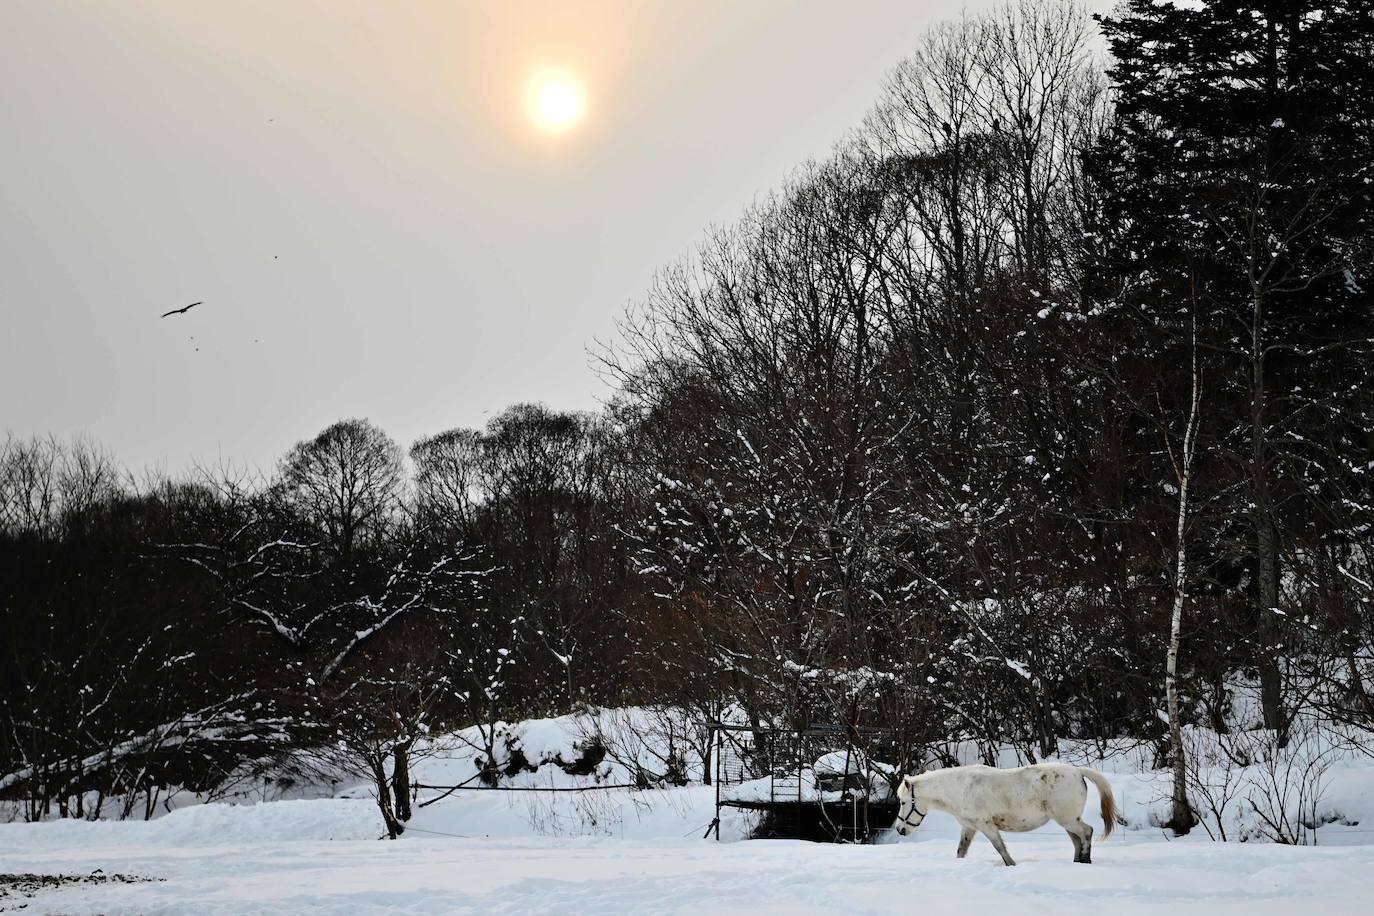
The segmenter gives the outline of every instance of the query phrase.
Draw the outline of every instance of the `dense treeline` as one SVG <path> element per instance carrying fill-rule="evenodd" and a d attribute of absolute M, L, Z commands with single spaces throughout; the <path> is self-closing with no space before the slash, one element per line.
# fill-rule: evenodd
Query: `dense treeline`
<path fill-rule="evenodd" d="M 0 461 L 0 572 L 10 658 L 3 680 L 4 789 L 33 798 L 31 815 L 79 804 L 83 789 L 127 798 L 166 782 L 211 789 L 249 761 L 279 765 L 297 748 L 338 749 L 337 761 L 376 778 L 393 831 L 405 821 L 407 756 L 427 730 L 563 709 L 578 702 L 664 702 L 761 723 L 831 720 L 896 729 L 899 757 L 960 738 L 1046 756 L 1061 737 L 1141 737 L 1181 768 L 1180 724 L 1266 728 L 1281 745 L 1300 714 L 1366 725 L 1374 718 L 1374 391 L 1370 385 L 1374 268 L 1374 15 L 1365 3 L 1131 3 L 1095 24 L 1073 5 L 1027 2 L 937 27 L 891 75 L 870 117 L 848 140 L 662 274 L 601 358 L 618 391 L 599 416 L 515 406 L 481 430 L 452 430 L 401 449 L 367 421 L 345 420 L 293 448 L 266 479 L 220 471 L 136 487 L 93 447 L 11 439 Z M 1112 48 L 1105 70 L 1091 49 L 1099 26 Z M 1261 701 L 1253 718 L 1240 706 L 1251 682 Z"/>

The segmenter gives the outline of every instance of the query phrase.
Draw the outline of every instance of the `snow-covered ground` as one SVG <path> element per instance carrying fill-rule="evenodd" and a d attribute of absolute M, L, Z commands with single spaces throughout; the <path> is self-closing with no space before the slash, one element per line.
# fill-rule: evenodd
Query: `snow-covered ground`
<path fill-rule="evenodd" d="M 182 794 L 173 810 L 148 822 L 74 821 L 0 824 L 0 873 L 137 875 L 162 881 L 71 885 L 6 896 L 0 880 L 0 909 L 42 913 L 631 913 L 1059 913 L 1063 912 L 1292 914 L 1299 906 L 1329 916 L 1367 911 L 1374 888 L 1374 769 L 1364 757 L 1339 757 L 1324 774 L 1313 846 L 1295 847 L 1264 842 L 1214 843 L 1200 830 L 1180 841 L 1159 828 L 1166 774 L 1152 773 L 1141 753 L 1121 753 L 1095 765 L 1107 771 L 1128 826 L 1096 845 L 1093 865 L 1073 865 L 1070 841 L 1057 826 L 1006 837 L 1019 866 L 1006 869 L 987 841 L 977 838 L 967 860 L 955 859 L 956 824 L 937 811 L 910 838 L 866 846 L 833 846 L 791 841 L 746 841 L 749 814 L 727 812 L 719 843 L 701 838 L 714 813 L 714 789 L 700 785 L 642 791 L 617 788 L 555 793 L 462 790 L 417 810 L 403 839 L 386 843 L 376 806 L 364 788 L 333 787 L 326 790 L 353 797 L 311 797 L 246 804 L 194 804 Z M 507 787 L 617 785 L 633 780 L 634 767 L 662 768 L 665 742 L 626 740 L 587 774 L 569 775 L 586 746 L 587 721 L 566 717 L 505 726 L 497 750 L 498 762 L 526 759 L 530 765 L 502 779 Z M 442 756 L 416 762 L 416 781 L 437 786 L 464 782 L 478 772 L 474 742 L 457 741 Z M 602 735 L 631 718 L 636 732 L 649 732 L 645 711 L 600 714 Z M 1228 816 L 1238 832 L 1247 819 L 1238 801 Z M 1091 792 L 1086 817 L 1102 833 Z M 319 795 L 324 788 L 297 787 L 300 795 Z"/>
<path fill-rule="evenodd" d="M 149 823 L 54 823 L 0 826 L 0 871 L 82 874 L 95 870 L 166 878 L 156 883 L 63 887 L 30 898 L 0 898 L 0 908 L 28 904 L 25 912 L 98 913 L 579 913 L 1060 913 L 1064 912 L 1258 914 L 1318 911 L 1327 916 L 1367 912 L 1374 885 L 1374 846 L 1303 847 L 1165 840 L 1160 832 L 1128 831 L 1098 845 L 1094 865 L 1074 865 L 1068 839 L 1057 829 L 1008 837 L 1019 866 L 1006 869 L 981 838 L 965 860 L 956 860 L 953 822 L 935 815 L 908 841 L 874 846 L 831 846 L 792 841 L 713 842 L 669 833 L 709 815 L 709 795 L 688 788 L 624 830 L 627 837 L 559 838 L 531 836 L 525 803 L 489 793 L 432 806 L 416 817 L 415 828 L 471 831 L 464 838 L 411 831 L 399 842 L 377 842 L 377 819 L 368 800 L 321 800 L 188 808 Z"/>

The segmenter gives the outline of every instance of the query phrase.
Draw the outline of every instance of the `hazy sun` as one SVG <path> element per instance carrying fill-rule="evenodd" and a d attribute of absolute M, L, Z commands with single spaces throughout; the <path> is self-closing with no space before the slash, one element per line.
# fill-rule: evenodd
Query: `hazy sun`
<path fill-rule="evenodd" d="M 582 117 L 585 107 L 584 93 L 580 82 L 570 74 L 560 71 L 547 70 L 536 73 L 530 82 L 527 101 L 531 117 L 537 126 L 548 132 L 562 132 L 574 126 Z"/>

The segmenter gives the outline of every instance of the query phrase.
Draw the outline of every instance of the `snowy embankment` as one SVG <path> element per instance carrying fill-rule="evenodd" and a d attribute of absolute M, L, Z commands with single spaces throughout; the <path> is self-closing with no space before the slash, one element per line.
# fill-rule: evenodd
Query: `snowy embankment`
<path fill-rule="evenodd" d="M 0 825 L 0 873 L 130 874 L 166 880 L 134 884 L 79 885 L 40 890 L 33 898 L 0 895 L 0 909 L 28 904 L 27 912 L 99 913 L 628 912 L 928 913 L 1109 911 L 1115 913 L 1291 913 L 1296 907 L 1321 907 L 1324 916 L 1367 911 L 1374 861 L 1374 768 L 1354 758 L 1340 760 L 1326 771 L 1313 847 L 1210 841 L 1202 830 L 1176 841 L 1154 825 L 1163 812 L 1163 774 L 1138 772 L 1143 760 L 1124 752 L 1103 763 L 1129 823 L 1095 849 L 1095 865 L 1073 865 L 1069 841 L 1056 826 L 1006 838 L 1019 866 L 1008 869 L 981 838 L 964 861 L 955 859 L 956 825 L 934 813 L 911 838 L 869 846 L 830 846 L 791 841 L 721 842 L 700 839 L 714 813 L 714 789 L 696 784 L 676 788 L 547 793 L 461 790 L 418 810 L 400 842 L 378 842 L 382 824 L 370 796 L 287 800 L 248 805 L 188 805 L 148 822 L 58 822 Z M 625 743 L 595 763 L 585 753 L 588 722 L 567 718 L 509 725 L 495 745 L 508 787 L 617 785 L 664 764 L 664 742 Z M 416 765 L 417 782 L 456 785 L 473 777 L 481 765 L 473 740 L 461 740 Z M 749 824 L 737 814 L 723 824 L 725 840 L 744 837 Z M 1086 816 L 1098 829 L 1095 799 Z M 425 789 L 421 803 L 442 793 Z M 689 772 L 700 765 L 685 753 Z"/>

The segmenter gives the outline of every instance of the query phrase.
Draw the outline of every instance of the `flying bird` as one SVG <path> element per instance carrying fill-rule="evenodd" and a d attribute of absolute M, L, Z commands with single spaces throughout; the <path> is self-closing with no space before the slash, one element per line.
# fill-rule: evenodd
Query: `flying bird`
<path fill-rule="evenodd" d="M 198 301 L 179 309 L 173 309 L 159 316 L 163 318 L 176 314 L 181 314 L 186 312 L 198 305 L 203 304 L 203 301 Z"/>

